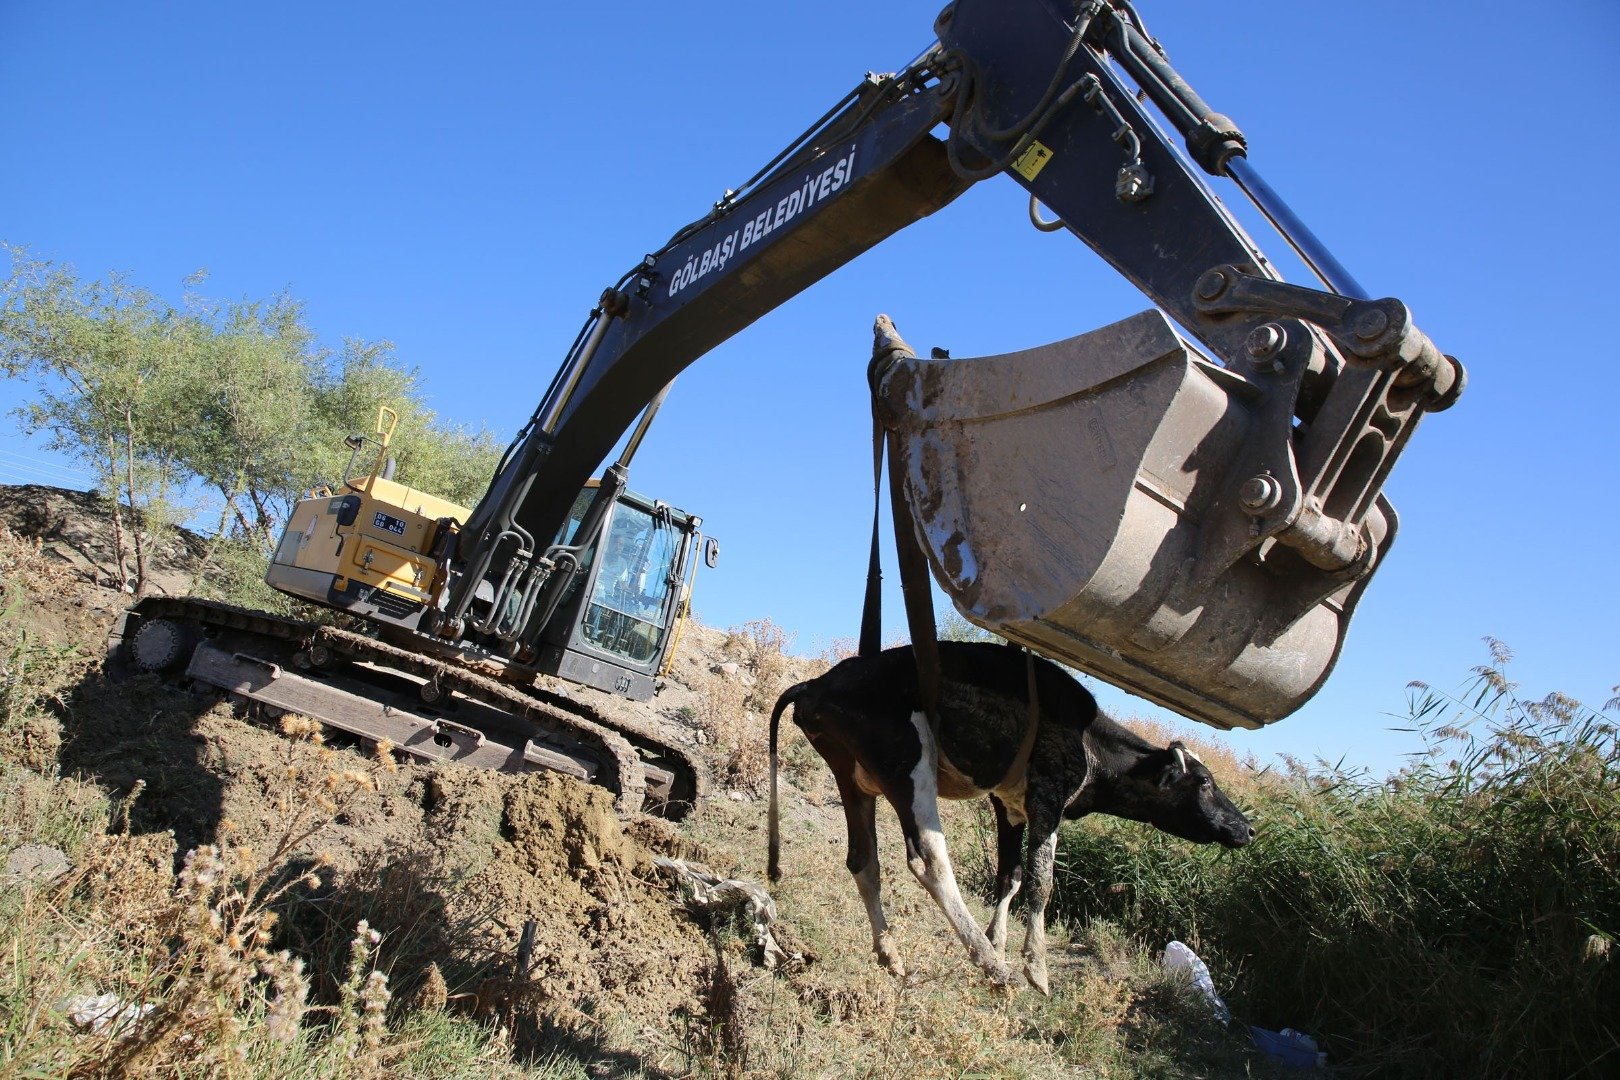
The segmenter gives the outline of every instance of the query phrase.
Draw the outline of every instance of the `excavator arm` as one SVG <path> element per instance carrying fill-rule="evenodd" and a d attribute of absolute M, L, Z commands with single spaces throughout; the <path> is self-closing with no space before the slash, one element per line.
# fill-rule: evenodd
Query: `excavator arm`
<path fill-rule="evenodd" d="M 936 21 L 937 43 L 897 75 L 870 77 L 763 170 L 606 289 L 538 408 L 445 557 L 446 587 L 430 625 L 444 639 L 499 632 L 515 651 L 534 645 L 569 575 L 552 542 L 587 477 L 641 414 L 623 455 L 608 472 L 578 533 L 587 536 L 623 484 L 628 463 L 674 376 L 709 349 L 899 229 L 943 207 L 973 183 L 1004 173 L 1029 191 L 1036 226 L 1076 234 L 1150 298 L 1159 310 L 1041 350 L 976 361 L 920 361 L 893 335 L 880 337 L 874 387 L 918 537 L 939 581 L 968 618 L 1211 724 L 1256 726 L 1286 714 L 1312 693 L 1333 666 L 1352 607 L 1394 534 L 1395 516 L 1380 487 L 1422 413 L 1447 407 L 1462 389 L 1462 367 L 1435 349 L 1396 299 L 1371 300 L 1250 167 L 1242 132 L 1186 86 L 1127 0 L 956 0 Z M 1213 194 L 1198 170 L 1235 180 L 1320 278 L 1323 288 L 1289 285 Z M 1040 475 L 1018 471 L 1031 455 L 1052 465 Z"/>
<path fill-rule="evenodd" d="M 459 559 L 466 568 L 453 585 L 442 624 L 450 637 L 478 624 L 473 605 L 477 584 L 512 561 L 540 558 L 583 483 L 635 419 L 687 365 L 769 311 L 900 229 L 946 205 L 970 185 L 950 171 L 943 143 L 929 133 L 945 117 L 952 101 L 931 62 L 933 51 L 901 74 L 868 78 L 739 192 L 729 193 L 706 217 L 687 226 L 606 290 L 528 425 L 513 443 L 486 494 L 461 532 Z M 601 489 L 604 508 L 623 479 L 623 468 L 610 470 Z M 538 633 L 544 619 L 536 619 L 523 633 Z M 624 464 L 640 440 L 633 436 Z"/>

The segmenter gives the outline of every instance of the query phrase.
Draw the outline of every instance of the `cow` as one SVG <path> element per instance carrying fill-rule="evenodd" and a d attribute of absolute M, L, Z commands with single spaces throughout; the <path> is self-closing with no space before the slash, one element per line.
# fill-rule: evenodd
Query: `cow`
<path fill-rule="evenodd" d="M 1059 822 L 1098 812 L 1138 820 L 1193 842 L 1242 847 L 1255 835 L 1247 819 L 1217 786 L 1208 769 L 1180 741 L 1158 749 L 1100 711 L 1092 695 L 1063 669 L 1011 645 L 941 641 L 937 746 L 931 724 L 920 706 L 916 663 L 910 645 L 845 660 L 822 675 L 784 690 L 771 713 L 768 875 L 779 881 L 778 736 L 781 715 L 792 704 L 794 720 L 831 769 L 842 799 L 848 833 L 847 864 L 864 902 L 879 963 L 899 977 L 906 973 L 881 906 L 875 820 L 876 797 L 882 795 L 895 809 L 902 827 L 908 868 L 938 904 L 975 963 L 998 985 L 1010 981 L 1004 955 L 1009 907 L 1022 882 L 1022 846 L 1027 826 L 1030 882 L 1023 958 L 1025 978 L 1043 994 L 1050 995 L 1045 953 L 1045 910 L 1050 894 Z M 936 799 L 968 799 L 987 795 L 993 804 L 998 832 L 996 907 L 987 931 L 981 931 L 961 898 L 941 829 Z"/>

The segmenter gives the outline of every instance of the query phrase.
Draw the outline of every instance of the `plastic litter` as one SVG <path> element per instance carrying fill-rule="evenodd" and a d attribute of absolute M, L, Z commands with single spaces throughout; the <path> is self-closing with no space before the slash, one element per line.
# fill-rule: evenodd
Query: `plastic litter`
<path fill-rule="evenodd" d="M 1217 1018 L 1224 1024 L 1230 1023 L 1230 1013 L 1225 1003 L 1216 992 L 1209 972 L 1205 964 L 1190 947 L 1179 941 L 1171 941 L 1166 946 L 1163 958 L 1163 966 L 1168 971 L 1185 973 L 1192 986 L 1199 990 L 1209 1002 Z"/>
<path fill-rule="evenodd" d="M 151 1003 L 138 1005 L 127 1003 L 112 992 L 91 996 L 87 995 L 71 997 L 61 1002 L 58 1006 L 76 1026 L 87 1029 L 96 1034 L 115 1032 L 121 1040 L 132 1034 L 135 1026 L 156 1007 Z"/>
<path fill-rule="evenodd" d="M 1327 1055 L 1319 1050 L 1316 1041 L 1310 1036 L 1291 1028 L 1286 1028 L 1278 1032 L 1250 1025 L 1250 1034 L 1256 1046 L 1269 1057 L 1287 1066 L 1294 1068 L 1308 1069 L 1325 1067 Z"/>

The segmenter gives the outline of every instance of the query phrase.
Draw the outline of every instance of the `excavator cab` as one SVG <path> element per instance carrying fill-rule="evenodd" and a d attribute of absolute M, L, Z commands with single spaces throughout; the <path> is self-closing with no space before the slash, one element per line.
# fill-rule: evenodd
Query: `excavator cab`
<path fill-rule="evenodd" d="M 662 502 L 625 490 L 613 503 L 595 544 L 585 548 L 574 581 L 541 636 L 538 668 L 566 679 L 640 700 L 652 696 L 658 676 L 666 670 L 681 625 L 689 610 L 691 587 L 700 550 L 711 567 L 718 546 L 699 531 L 702 520 Z M 554 543 L 561 546 L 573 544 L 600 482 L 593 479 L 580 493 Z"/>
<path fill-rule="evenodd" d="M 621 491 L 597 526 L 596 539 L 578 536 L 601 484 L 594 478 L 580 492 L 553 545 L 571 551 L 578 566 L 532 651 L 516 651 L 496 632 L 466 643 L 519 680 L 539 672 L 641 700 L 651 696 L 669 660 L 686 614 L 699 551 L 713 567 L 719 546 L 699 532 L 701 518 L 627 490 Z M 392 409 L 382 407 L 372 436 L 350 436 L 351 459 L 338 488 L 319 487 L 296 505 L 266 574 L 267 583 L 283 592 L 368 619 L 398 638 L 400 629 L 425 635 L 443 589 L 442 556 L 469 510 L 395 480 L 388 450 L 398 418 Z M 478 609 L 492 629 L 533 602 L 540 586 L 530 584 L 513 592 L 499 614 L 487 602 Z M 359 456 L 369 445 L 376 455 L 369 473 L 355 474 Z"/>

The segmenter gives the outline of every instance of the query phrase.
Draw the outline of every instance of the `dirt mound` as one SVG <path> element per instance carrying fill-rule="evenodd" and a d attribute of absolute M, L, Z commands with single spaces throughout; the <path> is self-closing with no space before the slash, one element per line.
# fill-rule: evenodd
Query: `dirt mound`
<path fill-rule="evenodd" d="M 702 1008 L 696 997 L 710 949 L 701 931 L 671 901 L 665 883 L 654 880 L 648 851 L 625 833 L 614 815 L 608 794 L 555 776 L 527 776 L 504 792 L 503 841 L 489 865 L 469 884 L 469 891 L 488 899 L 514 928 L 531 919 L 537 926 L 533 970 L 541 995 L 557 1003 L 591 1002 L 644 1015 L 697 1014 Z"/>
<path fill-rule="evenodd" d="M 320 938 L 349 933 L 360 918 L 394 933 L 381 952 L 402 992 L 432 961 L 447 973 L 451 993 L 480 994 L 480 982 L 508 973 L 526 925 L 533 925 L 532 961 L 519 1007 L 543 1027 L 594 1031 L 613 1021 L 627 1031 L 679 1031 L 703 1024 L 715 946 L 651 863 L 657 853 L 725 864 L 658 821 L 619 822 L 608 793 L 550 773 L 522 776 L 378 761 L 309 733 L 293 740 L 248 719 L 216 695 L 187 696 L 143 677 L 114 685 L 99 671 L 100 645 L 127 600 L 108 571 L 113 551 L 104 507 L 95 495 L 26 486 L 0 489 L 0 578 L 14 607 L 9 627 L 51 647 L 29 655 L 41 682 L 51 686 L 48 730 L 31 732 L 24 761 L 14 746 L 0 753 L 38 771 L 83 775 L 121 797 L 139 791 L 127 811 L 133 832 L 151 836 L 172 866 L 187 850 L 209 842 L 273 848 L 289 823 L 327 798 L 335 801 L 289 856 L 294 865 L 319 868 L 330 927 L 290 925 L 291 944 L 320 949 Z M 694 706 L 704 691 L 675 682 L 663 697 L 646 706 L 571 690 L 664 726 L 671 737 L 697 746 L 709 738 Z M 726 635 L 692 624 L 685 631 L 682 671 L 697 678 L 722 665 Z M 176 534 L 160 565 L 160 584 L 180 592 L 202 546 L 187 534 Z M 335 795 L 331 777 L 364 776 Z"/>

